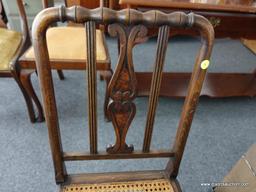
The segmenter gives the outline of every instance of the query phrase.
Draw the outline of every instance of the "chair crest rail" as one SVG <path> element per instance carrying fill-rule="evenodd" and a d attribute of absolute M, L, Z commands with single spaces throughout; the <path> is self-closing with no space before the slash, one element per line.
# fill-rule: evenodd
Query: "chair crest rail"
<path fill-rule="evenodd" d="M 52 23 L 62 21 L 60 22 L 71 21 L 78 23 L 84 23 L 88 21 L 93 21 L 99 24 L 106 24 L 118 23 L 128 25 L 136 25 L 141 24 L 152 27 L 158 27 L 163 25 L 167 25 L 171 27 L 183 28 L 187 28 L 194 27 L 200 31 L 201 35 L 205 37 L 209 41 L 214 38 L 214 34 L 212 26 L 210 22 L 202 16 L 191 13 L 187 14 L 183 12 L 175 12 L 168 14 L 162 12 L 157 10 L 153 10 L 145 12 L 141 12 L 133 9 L 125 9 L 118 11 L 103 7 L 101 7 L 94 9 L 89 9 L 79 6 L 75 6 L 68 8 L 62 6 L 58 7 L 54 7 L 46 9 L 40 12 L 35 20 L 33 28 L 37 30 L 32 32 L 34 37 L 41 32 L 47 28 L 43 26 L 48 26 Z"/>

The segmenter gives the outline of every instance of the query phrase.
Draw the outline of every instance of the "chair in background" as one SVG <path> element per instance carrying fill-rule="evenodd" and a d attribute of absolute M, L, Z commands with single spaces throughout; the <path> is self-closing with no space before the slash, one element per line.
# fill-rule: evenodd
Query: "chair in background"
<path fill-rule="evenodd" d="M 25 11 L 22 0 L 17 0 L 17 5 L 18 5 L 21 23 L 22 33 L 15 31 L 6 28 L 6 25 L 1 25 L 0 32 L 0 77 L 11 77 L 15 79 L 17 83 L 20 88 L 25 99 L 29 114 L 30 120 L 31 122 L 42 121 L 44 120 L 41 104 L 33 91 L 28 91 L 22 82 L 35 71 L 33 70 L 25 71 L 21 72 L 18 62 L 19 57 L 22 55 L 31 44 L 26 16 Z M 37 117 L 34 109 L 33 102 L 37 108 L 38 113 Z M 5 22 L 1 22 L 2 24 Z"/>
<path fill-rule="evenodd" d="M 4 28 L 7 28 L 6 23 L 8 22 L 4 8 L 2 4 L 2 0 L 0 0 L 0 26 Z"/>
<path fill-rule="evenodd" d="M 32 29 L 33 44 L 36 56 L 36 61 L 46 118 L 49 133 L 49 137 L 55 173 L 56 182 L 60 185 L 63 192 L 77 191 L 81 192 L 88 191 L 167 191 L 172 192 L 181 190 L 176 179 L 191 125 L 198 101 L 200 93 L 209 63 L 214 37 L 214 33 L 212 25 L 203 17 L 192 13 L 187 15 L 181 12 L 176 12 L 168 14 L 158 11 L 151 11 L 143 13 L 132 9 L 122 10 L 118 12 L 107 8 L 99 8 L 92 10 L 80 7 L 74 7 L 68 8 L 62 7 L 60 8 L 51 8 L 43 11 L 37 16 Z M 49 60 L 49 54 L 47 50 L 46 33 L 48 27 L 53 23 L 60 21 L 71 21 L 85 24 L 87 42 L 87 64 L 86 68 L 88 76 L 88 112 L 89 140 L 90 152 L 64 152 L 61 141 L 56 103 L 51 72 L 52 63 Z M 151 150 L 151 141 L 161 82 L 162 73 L 169 36 L 169 31 L 175 28 L 190 28 L 192 27 L 199 31 L 201 38 L 201 47 L 196 58 L 186 98 L 183 107 L 173 147 L 170 149 L 163 149 Z M 108 110 L 116 135 L 116 141 L 114 145 L 108 145 L 105 151 L 98 151 L 97 122 L 97 110 L 96 71 L 101 68 L 96 63 L 96 44 L 98 36 L 95 28 L 96 24 L 104 24 L 109 25 L 109 35 L 118 37 L 120 45 L 119 56 L 117 66 L 111 79 L 108 88 L 109 94 L 111 101 L 108 105 Z M 153 26 L 159 28 L 155 62 L 151 85 L 143 145 L 141 149 L 134 149 L 134 146 L 126 144 L 126 135 L 136 113 L 136 104 L 133 102 L 136 97 L 136 79 L 133 64 L 132 50 L 136 41 L 143 39 L 146 36 L 148 28 Z M 75 175 L 68 174 L 64 162 L 71 161 L 94 160 L 129 159 L 134 159 L 136 158 L 170 158 L 170 159 L 164 170 L 111 173 L 100 173 L 92 174 L 86 173 Z"/>
<path fill-rule="evenodd" d="M 47 32 L 47 37 L 48 49 L 51 62 L 53 69 L 57 69 L 60 78 L 63 77 L 62 69 L 77 70 L 84 69 L 87 57 L 86 52 L 86 33 L 84 29 L 81 25 L 72 25 L 57 27 L 55 22 Z M 97 29 L 96 32 L 97 38 L 96 42 L 97 46 L 97 53 L 96 62 L 99 67 L 99 72 L 101 80 L 106 80 L 106 92 L 104 104 L 104 111 L 106 120 L 109 120 L 109 117 L 107 113 L 107 105 L 109 102 L 108 97 L 107 87 L 109 82 L 112 75 L 111 63 L 109 55 L 107 48 L 103 29 Z M 21 57 L 19 60 L 20 67 L 25 70 L 30 69 L 35 69 L 35 57 L 33 47 L 30 47 Z M 51 6 L 47 0 L 42 0 L 45 9 Z M 105 2 L 101 1 L 101 6 L 105 6 Z M 31 86 L 27 88 L 33 92 Z M 27 83 L 23 85 L 26 86 Z"/>

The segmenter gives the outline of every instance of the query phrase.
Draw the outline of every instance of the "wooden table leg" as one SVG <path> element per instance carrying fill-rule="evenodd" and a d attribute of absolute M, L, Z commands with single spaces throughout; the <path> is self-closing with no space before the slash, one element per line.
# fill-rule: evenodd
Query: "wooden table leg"
<path fill-rule="evenodd" d="M 200 96 L 208 96 L 214 98 L 228 97 L 241 96 L 249 96 L 251 97 L 256 96 L 256 73 L 243 73 L 245 74 L 237 73 L 208 73 L 206 77 L 204 85 Z M 160 95 L 168 97 L 185 97 L 191 73 L 164 73 L 161 88 Z M 148 96 L 149 94 L 152 73 L 148 72 L 137 72 L 136 75 L 138 83 L 138 96 Z"/>

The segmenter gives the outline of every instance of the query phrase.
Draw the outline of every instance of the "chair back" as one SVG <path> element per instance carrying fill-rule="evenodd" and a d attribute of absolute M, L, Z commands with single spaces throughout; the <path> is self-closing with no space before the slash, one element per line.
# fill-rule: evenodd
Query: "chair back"
<path fill-rule="evenodd" d="M 22 0 L 17 0 L 15 1 L 18 8 L 18 10 L 20 21 L 21 33 L 22 37 L 21 42 L 18 49 L 15 54 L 14 57 L 11 62 L 11 67 L 10 67 L 14 73 L 14 70 L 19 70 L 19 66 L 16 65 L 17 63 L 18 58 L 24 53 L 31 44 L 30 34 L 28 24 L 27 18 L 24 6 Z M 0 27 L 3 28 L 7 28 L 8 19 L 6 19 L 7 23 L 4 23 L 0 24 Z M 2 6 L 4 6 L 6 2 L 5 3 L 1 2 L 2 4 Z M 2 8 L 2 11 L 4 7 L 0 7 Z M 11 30 L 13 30 L 12 28 Z M 18 35 L 18 32 L 17 33 Z"/>
<path fill-rule="evenodd" d="M 57 183 L 63 183 L 69 178 L 65 166 L 66 161 L 98 160 L 121 159 L 150 158 L 170 158 L 165 170 L 156 173 L 140 174 L 140 177 L 148 178 L 159 175 L 160 173 L 172 178 L 176 178 L 197 104 L 208 66 L 213 44 L 214 36 L 213 28 L 209 21 L 203 17 L 192 13 L 188 14 L 181 12 L 175 12 L 168 14 L 155 10 L 146 12 L 141 12 L 131 9 L 125 9 L 120 11 L 116 11 L 102 7 L 91 10 L 78 6 L 67 8 L 63 6 L 44 10 L 38 14 L 34 22 L 32 32 L 33 45 L 35 50 L 37 68 L 43 100 L 46 121 L 49 132 L 49 138 L 55 170 L 55 174 Z M 87 38 L 87 61 L 86 65 L 88 88 L 88 113 L 89 141 L 90 151 L 86 152 L 67 152 L 63 151 L 62 142 L 60 135 L 59 123 L 50 64 L 47 50 L 46 35 L 47 28 L 52 24 L 61 21 L 70 21 L 84 24 Z M 193 28 L 197 30 L 201 37 L 201 46 L 198 52 L 190 80 L 188 89 L 177 130 L 174 145 L 165 149 L 157 150 L 152 150 L 151 145 L 152 135 L 157 107 L 162 77 L 169 37 L 169 32 L 174 28 Z M 116 137 L 115 145 L 109 144 L 105 151 L 99 151 L 98 146 L 97 87 L 96 73 L 97 69 L 96 62 L 96 24 L 100 24 L 109 25 L 108 30 L 109 35 L 118 38 L 119 46 L 118 62 L 108 88 L 111 101 L 108 106 L 108 112 L 111 118 Z M 144 41 L 147 36 L 147 27 L 159 28 L 155 57 L 155 63 L 152 77 L 148 108 L 145 126 L 145 133 L 140 137 L 144 139 L 142 148 L 136 148 L 126 143 L 126 137 L 130 126 L 136 114 L 136 106 L 134 100 L 136 96 L 137 83 L 133 63 L 133 48 L 136 43 Z M 113 179 L 120 180 L 122 176 L 118 175 Z M 129 178 L 136 177 L 137 174 L 130 174 Z"/>

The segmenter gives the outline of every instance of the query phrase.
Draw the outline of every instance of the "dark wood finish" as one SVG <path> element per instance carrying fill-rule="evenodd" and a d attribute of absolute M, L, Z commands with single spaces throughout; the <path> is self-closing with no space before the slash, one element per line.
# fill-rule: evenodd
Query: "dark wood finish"
<path fill-rule="evenodd" d="M 107 7 L 113 9 L 120 9 L 121 7 L 118 2 L 120 0 L 66 0 L 67 4 L 68 7 L 75 6 L 79 6 L 77 5 L 84 7 L 92 9 L 96 8 L 100 6 Z"/>
<path fill-rule="evenodd" d="M 102 38 L 105 51 L 106 55 L 106 59 L 101 61 L 97 61 L 96 70 L 98 70 L 100 75 L 101 79 L 105 80 L 106 84 L 106 95 L 104 103 L 104 112 L 106 121 L 110 120 L 109 116 L 107 112 L 107 106 L 109 102 L 109 99 L 107 89 L 108 84 L 112 75 L 111 63 L 107 47 L 106 46 L 106 42 L 105 37 L 106 36 L 102 35 Z M 87 62 L 87 60 L 71 59 L 73 60 L 61 59 L 52 59 L 51 62 L 51 68 L 57 70 L 59 78 L 62 80 L 64 79 L 64 75 L 62 71 L 63 70 L 83 70 L 87 68 L 88 67 Z M 34 70 L 36 69 L 35 60 L 30 58 L 27 58 L 24 53 L 19 59 L 19 66 L 22 70 L 26 70 L 29 69 Z M 42 1 L 44 8 L 52 7 L 53 5 L 54 4 L 49 4 L 49 0 L 42 0 Z M 37 99 L 35 102 L 37 107 L 38 100 L 37 96 L 33 94 L 31 97 Z M 38 110 L 41 117 L 43 113 L 43 111 L 39 111 L 43 108 L 39 107 L 38 106 Z M 28 93 L 31 93 L 31 86 L 26 87 Z M 107 1 L 102 1 L 101 5 L 107 5 Z M 31 82 L 27 82 L 23 84 L 25 85 L 24 86 L 31 84 Z M 54 24 L 50 26 L 56 26 L 56 22 Z M 24 77 L 23 79 L 30 79 L 25 77 Z M 93 110 L 92 106 L 89 110 Z M 66 0 L 64 4 L 67 4 Z"/>
<path fill-rule="evenodd" d="M 87 68 L 87 61 L 85 60 L 53 60 L 55 59 L 51 60 L 51 68 L 53 69 L 62 70 L 60 69 L 67 70 L 82 70 Z M 35 69 L 36 67 L 35 61 L 34 59 L 26 58 L 25 55 L 22 55 L 19 61 L 20 63 L 20 67 L 26 69 Z M 105 60 L 107 61 L 102 62 L 100 61 L 96 62 L 99 64 L 96 67 L 97 70 L 102 71 L 109 71 L 110 69 L 110 60 L 108 55 L 107 57 L 109 58 Z M 107 49 L 106 50 L 107 52 Z"/>
<path fill-rule="evenodd" d="M 67 1 L 67 5 L 68 7 L 77 5 L 84 6 L 84 7 L 92 9 L 100 6 L 100 0 L 65 0 Z"/>
<path fill-rule="evenodd" d="M 256 39 L 256 30 L 255 26 L 256 20 L 256 5 L 254 1 L 248 0 L 240 0 L 220 1 L 214 0 L 195 2 L 188 0 L 139 0 L 141 1 L 133 0 L 119 0 L 119 3 L 123 6 L 132 7 L 142 11 L 146 11 L 154 9 L 158 9 L 168 13 L 179 10 L 187 12 L 193 11 L 195 13 L 203 16 L 210 20 L 215 30 L 215 37 L 218 38 L 227 38 L 226 37 L 238 39 L 243 38 Z M 212 73 L 207 76 L 201 95 L 206 95 L 212 97 L 222 97 L 245 96 L 256 96 L 256 87 L 255 83 L 256 79 L 255 72 L 251 73 L 221 73 Z M 160 95 L 171 97 L 185 97 L 188 85 L 185 84 L 189 81 L 190 75 L 188 74 L 184 75 L 184 73 L 173 73 L 170 75 L 164 73 L 164 78 L 161 90 Z M 151 78 L 149 73 L 135 73 L 138 80 L 138 94 L 142 96 L 148 96 L 150 89 L 150 80 Z M 184 34 L 197 35 L 194 29 L 189 30 L 171 30 L 170 35 Z M 155 35 L 158 30 L 151 29 L 149 35 Z M 223 83 L 219 83 L 221 78 Z M 171 85 L 178 85 L 174 87 Z"/>
<path fill-rule="evenodd" d="M 29 47 L 31 46 L 30 34 L 28 25 L 27 20 L 25 9 L 23 5 L 23 1 L 21 0 L 16 0 L 16 2 L 18 6 L 22 32 L 22 41 L 12 61 L 10 69 L 12 69 L 8 72 L 6 72 L 6 71 L 2 73 L 0 71 L 0 77 L 13 77 L 17 83 L 20 88 L 25 99 L 26 105 L 27 107 L 30 120 L 32 123 L 45 121 L 44 120 L 43 110 L 39 100 L 33 89 L 30 77 L 33 72 L 35 72 L 35 64 L 34 67 L 23 68 L 18 61 Z M 4 14 L 2 17 L 3 19 L 3 26 L 0 21 L 0 26 L 6 28 L 5 22 L 7 22 L 7 19 Z M 46 7 L 50 6 L 49 5 L 48 0 L 42 0 L 43 5 Z M 63 75 L 62 71 L 58 71 L 58 76 L 59 74 L 60 79 L 64 79 L 64 75 Z M 3 10 L 2 4 L 1 3 L 0 10 Z"/>
<path fill-rule="evenodd" d="M 255 1 L 253 0 L 227 0 L 221 1 L 217 0 L 197 1 L 196 2 L 192 0 L 139 0 L 141 1 L 133 0 L 119 0 L 120 4 L 133 5 L 131 6 L 137 5 L 135 6 L 150 7 L 154 7 L 152 8 L 159 7 L 165 8 L 184 9 L 202 10 L 211 11 L 219 11 L 230 12 L 235 13 L 233 12 L 252 13 L 256 13 L 256 8 Z"/>
<path fill-rule="evenodd" d="M 57 70 L 57 74 L 58 74 L 60 80 L 64 80 L 65 78 L 64 74 L 62 70 Z"/>
<path fill-rule="evenodd" d="M 97 73 L 96 72 L 96 29 L 95 22 L 91 21 L 89 21 L 85 23 L 86 33 L 88 43 L 87 44 L 87 61 L 88 65 L 87 69 L 88 89 L 88 97 L 89 101 L 88 106 L 89 122 L 88 120 L 89 125 L 90 139 L 90 151 L 93 155 L 97 153 L 97 95 L 96 90 L 97 92 L 96 82 L 97 78 L 96 77 Z"/>
<path fill-rule="evenodd" d="M 43 9 L 50 7 L 53 7 L 54 5 L 54 0 L 49 2 L 49 0 L 42 0 Z M 57 74 L 58 74 L 60 80 L 64 80 L 65 79 L 64 72 L 63 74 L 62 70 L 57 70 Z M 66 4 L 66 0 L 64 0 L 65 5 Z"/>
<path fill-rule="evenodd" d="M 26 105 L 27 107 L 30 120 L 33 123 L 37 121 L 42 122 L 44 119 L 41 105 L 37 97 L 35 97 L 34 92 L 29 88 L 31 88 L 30 75 L 34 72 L 33 70 L 27 71 L 22 72 L 18 62 L 18 60 L 22 54 L 26 51 L 31 44 L 28 25 L 25 10 L 23 6 L 23 1 L 21 0 L 16 0 L 16 2 L 18 6 L 22 32 L 22 40 L 19 47 L 16 52 L 10 64 L 10 71 L 0 72 L 0 77 L 13 77 L 17 83 L 25 99 Z M 37 116 L 34 107 L 36 106 L 38 115 Z M 6 28 L 6 26 L 4 25 L 0 27 L 2 27 Z"/>
<path fill-rule="evenodd" d="M 158 9 L 165 12 L 182 11 L 189 13 L 189 12 L 193 11 L 194 13 L 202 15 L 211 21 L 211 22 L 215 28 L 215 36 L 219 38 L 229 37 L 234 38 L 245 38 L 256 39 L 256 30 L 254 26 L 256 21 L 256 7 L 254 1 L 250 0 L 228 0 L 224 1 L 212 0 L 199 2 L 195 2 L 190 0 L 127 0 L 110 0 L 108 1 L 103 1 L 107 3 L 103 6 L 118 10 L 124 8 L 130 7 L 135 8 L 139 10 L 144 11 L 152 9 Z M 85 1 L 77 0 L 67 0 L 70 1 L 69 6 L 78 5 L 86 7 L 95 8 L 100 5 L 99 0 L 89 0 Z M 180 34 L 192 34 L 196 35 L 195 30 L 171 30 L 171 35 Z M 157 31 L 153 30 L 149 30 L 152 32 L 149 34 L 157 34 Z"/>
<path fill-rule="evenodd" d="M 29 106 L 30 105 L 32 106 L 28 108 L 29 110 L 33 109 L 33 101 L 38 110 L 38 114 L 37 119 L 34 120 L 38 122 L 43 122 L 44 120 L 43 110 L 40 102 L 33 88 L 31 81 L 31 76 L 34 71 L 35 70 L 21 70 L 20 73 L 20 80 L 22 84 L 26 89 L 26 91 L 29 95 L 31 97 L 27 98 L 27 102 L 29 102 Z M 34 111 L 29 111 L 30 114 L 34 114 Z"/>
<path fill-rule="evenodd" d="M 109 100 L 107 89 L 112 73 L 110 58 L 108 50 L 106 47 L 106 42 L 104 34 L 102 37 L 105 51 L 107 57 L 105 61 L 97 61 L 96 70 L 100 72 L 100 76 L 106 83 L 106 94 L 104 102 L 104 111 L 106 120 L 108 121 L 109 119 L 107 111 L 107 107 Z M 64 60 L 52 59 L 51 62 L 51 68 L 57 70 L 60 79 L 65 79 L 63 78 L 65 77 L 62 78 L 62 70 L 83 70 L 87 68 L 87 61 L 85 60 Z M 19 66 L 20 68 L 25 70 L 29 69 L 34 70 L 36 67 L 35 61 L 36 60 L 25 57 L 24 53 L 19 59 Z"/>
<path fill-rule="evenodd" d="M 110 173 L 106 174 L 102 173 L 90 174 L 84 174 L 70 175 L 67 177 L 67 181 L 66 184 L 87 184 L 109 182 L 114 182 L 133 181 L 142 180 L 159 179 L 163 179 L 167 178 L 167 177 L 164 171 L 160 170 L 155 170 L 157 171 L 142 171 L 118 173 Z"/>
<path fill-rule="evenodd" d="M 64 153 L 63 156 L 64 160 L 67 161 L 73 161 L 90 160 L 94 160 L 121 159 L 127 159 L 146 158 L 157 158 L 174 157 L 175 153 L 171 151 L 165 150 L 156 150 L 158 151 L 151 150 L 150 153 L 147 153 L 143 152 L 136 150 L 138 151 L 133 151 L 131 154 L 128 150 L 128 153 L 113 153 L 103 152 L 99 152 L 99 154 L 94 155 L 88 154 L 90 153 L 73 152 L 67 153 L 69 152 Z"/>
<path fill-rule="evenodd" d="M 144 142 L 143 147 L 143 151 L 145 152 L 149 152 L 152 135 L 155 116 L 158 100 L 162 78 L 163 68 L 164 63 L 168 44 L 169 31 L 169 27 L 167 26 L 162 26 L 159 30 L 157 53 L 156 57 L 155 66 L 151 83 L 150 93 L 148 111 L 146 124 Z"/>
<path fill-rule="evenodd" d="M 116 135 L 116 142 L 114 145 L 110 145 L 106 150 L 110 153 L 130 153 L 134 150 L 132 145 L 127 145 L 125 141 L 126 135 L 130 125 L 134 117 L 136 111 L 136 107 L 133 101 L 136 95 L 136 81 L 133 64 L 132 55 L 132 49 L 135 41 L 141 38 L 146 35 L 146 28 L 140 25 L 133 27 L 127 34 L 125 27 L 121 25 L 115 24 L 109 25 L 109 34 L 112 36 L 118 36 L 120 45 L 119 56 L 117 67 L 111 80 L 108 91 L 112 100 L 108 107 L 108 111 L 110 115 L 111 119 L 113 123 Z"/>
<path fill-rule="evenodd" d="M 116 11 L 102 7 L 91 10 L 77 6 L 69 8 L 52 8 L 42 11 L 37 17 L 33 25 L 32 36 L 36 57 L 36 63 L 40 82 L 40 86 L 42 94 L 46 120 L 49 132 L 49 137 L 55 171 L 56 182 L 64 185 L 78 183 L 86 183 L 90 182 L 94 183 L 112 181 L 125 181 L 130 180 L 166 178 L 170 179 L 176 191 L 181 191 L 176 179 L 192 121 L 205 77 L 212 49 L 214 36 L 213 28 L 209 21 L 203 17 L 195 14 L 187 14 L 180 12 L 175 12 L 168 14 L 159 11 L 141 12 L 131 9 Z M 116 143 L 107 148 L 105 152 L 97 151 L 97 130 L 95 120 L 95 115 L 96 109 L 89 111 L 90 126 L 89 130 L 90 134 L 90 152 L 81 153 L 73 152 L 64 152 L 62 148 L 54 90 L 51 72 L 51 64 L 47 50 L 46 35 L 46 31 L 49 26 L 58 21 L 69 21 L 86 24 L 85 25 L 91 40 L 87 42 L 87 50 L 92 50 L 87 53 L 88 69 L 88 81 L 89 87 L 88 91 L 89 97 L 89 106 L 96 108 L 95 51 L 95 24 L 100 24 L 109 25 L 109 34 L 112 36 L 117 36 L 119 40 L 119 53 L 117 66 L 110 81 L 108 88 L 108 92 L 111 99 L 108 105 L 108 109 L 116 135 Z M 154 123 L 154 119 L 157 102 L 160 90 L 162 71 L 167 45 L 169 29 L 176 28 L 182 28 L 184 29 L 194 27 L 199 31 L 201 38 L 201 47 L 196 58 L 195 64 L 189 84 L 188 93 L 186 97 L 176 135 L 175 143 L 171 150 L 150 150 L 151 132 L 154 126 L 149 124 L 145 131 L 145 141 L 143 149 L 134 149 L 126 144 L 126 136 L 136 111 L 136 107 L 133 101 L 136 98 L 137 82 L 133 65 L 133 61 L 132 50 L 136 42 L 145 40 L 147 33 L 146 29 L 153 26 L 159 28 L 155 68 L 152 85 L 150 106 L 148 110 L 150 124 Z M 140 158 L 157 158 L 170 158 L 165 170 L 152 172 L 145 171 L 141 172 L 130 172 L 110 174 L 90 175 L 81 175 L 73 176 L 67 175 L 64 161 L 90 160 Z M 156 93 L 152 90 L 156 89 Z"/>
<path fill-rule="evenodd" d="M 256 30 L 254 26 L 256 22 L 256 14 L 250 12 L 246 13 L 242 13 L 236 12 L 234 13 L 228 12 L 199 10 L 190 8 L 190 9 L 183 8 L 183 9 L 176 8 L 176 9 L 172 8 L 168 9 L 169 8 L 160 8 L 155 7 L 154 9 L 158 9 L 165 12 L 171 12 L 179 10 L 183 11 L 188 13 L 192 11 L 197 14 L 201 15 L 205 17 L 211 22 L 214 27 L 215 31 L 215 37 L 218 38 L 230 38 L 237 39 L 241 38 L 254 39 L 256 38 Z M 183 34 L 190 34 L 195 36 L 197 35 L 196 30 L 192 29 L 190 30 L 185 31 L 183 30 L 179 30 L 171 31 L 170 35 Z M 154 8 L 146 7 L 137 7 L 138 10 L 143 11 L 147 11 Z M 150 35 L 155 35 L 157 31 L 153 30 L 152 29 Z"/>
<path fill-rule="evenodd" d="M 116 182 L 120 183 L 124 182 L 143 181 L 150 180 L 165 179 L 169 179 L 164 171 L 160 170 L 155 170 L 157 171 L 142 171 L 144 172 L 138 171 L 119 173 L 107 173 L 109 174 L 103 173 L 99 173 L 81 174 L 69 175 L 67 176 L 67 180 L 65 184 L 63 184 L 63 186 L 71 184 L 73 185 L 76 184 L 91 184 L 112 183 L 116 183 Z M 181 192 L 181 190 L 178 180 L 174 178 L 170 180 L 174 192 Z"/>
<path fill-rule="evenodd" d="M 255 96 L 256 88 L 256 81 L 255 74 L 245 73 L 208 73 L 207 75 L 201 92 L 201 96 L 208 96 L 213 98 L 220 97 L 234 97 L 239 95 L 242 96 L 248 96 L 252 97 Z M 175 73 L 177 72 L 168 73 L 164 72 L 160 92 L 160 96 L 180 98 L 181 97 L 185 97 L 187 93 L 188 84 L 192 73 Z M 150 85 L 152 77 L 152 72 L 137 72 L 136 76 L 138 84 L 138 96 L 148 96 L 150 93 Z"/>

